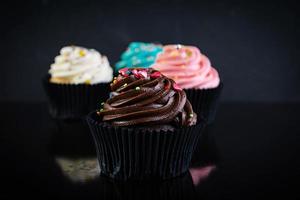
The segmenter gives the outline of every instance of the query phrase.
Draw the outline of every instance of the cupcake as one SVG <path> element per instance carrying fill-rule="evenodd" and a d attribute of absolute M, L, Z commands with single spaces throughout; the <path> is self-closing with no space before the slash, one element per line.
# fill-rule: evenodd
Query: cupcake
<path fill-rule="evenodd" d="M 147 68 L 151 66 L 154 62 L 158 53 L 162 52 L 162 46 L 157 44 L 149 43 L 137 42 L 134 42 L 130 43 L 127 49 L 121 56 L 121 61 L 117 62 L 115 67 L 116 71 L 117 71 L 123 68 L 137 68 L 135 67 L 143 68 Z"/>
<path fill-rule="evenodd" d="M 220 94 L 222 89 L 222 85 L 220 81 L 219 75 L 216 69 L 212 67 L 209 59 L 203 54 L 202 54 L 198 48 L 194 46 L 174 45 L 167 45 L 163 47 L 163 52 L 158 55 L 155 62 L 152 66 L 155 69 L 159 70 L 163 74 L 168 77 L 174 80 L 181 88 L 185 89 L 188 99 L 190 99 L 192 105 L 195 111 L 200 115 L 207 119 L 208 123 L 212 123 L 214 120 L 218 102 Z"/>
<path fill-rule="evenodd" d="M 184 92 L 173 80 L 168 78 L 152 68 L 145 69 L 141 68 L 123 68 L 116 77 L 111 85 L 111 91 L 110 96 L 102 105 L 100 109 L 91 113 L 87 116 L 87 120 L 96 145 L 98 158 L 102 174 L 109 177 L 121 180 L 134 179 L 156 178 L 163 179 L 179 176 L 187 171 L 190 163 L 191 157 L 205 123 L 204 119 L 198 118 Z"/>
<path fill-rule="evenodd" d="M 74 119 L 82 117 L 94 109 L 99 99 L 106 99 L 107 92 L 109 87 L 109 83 L 112 79 L 113 75 L 113 71 L 109 64 L 107 57 L 101 55 L 100 53 L 93 49 L 88 49 L 76 46 L 69 46 L 61 48 L 60 55 L 55 57 L 55 62 L 51 66 L 49 73 L 44 80 L 44 85 L 49 101 L 49 109 L 52 117 L 60 119 Z"/>

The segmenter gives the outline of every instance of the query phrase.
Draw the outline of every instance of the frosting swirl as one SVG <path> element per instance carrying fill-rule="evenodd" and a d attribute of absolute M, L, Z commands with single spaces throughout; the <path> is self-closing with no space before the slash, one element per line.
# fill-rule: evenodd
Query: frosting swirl
<path fill-rule="evenodd" d="M 158 55 L 156 61 L 152 66 L 154 68 L 160 71 L 165 75 L 175 80 L 178 85 L 183 88 L 186 89 L 194 88 L 201 89 L 215 88 L 219 85 L 220 81 L 218 72 L 212 67 L 210 61 L 205 55 L 201 54 L 199 49 L 193 46 L 173 45 L 167 45 L 163 47 L 163 52 Z"/>
<path fill-rule="evenodd" d="M 51 76 L 50 82 L 57 83 L 61 83 L 80 84 L 84 83 L 89 84 L 94 84 L 104 82 L 110 82 L 113 77 L 113 71 L 109 64 L 107 57 L 102 55 L 94 49 L 87 49 L 82 47 L 74 46 L 69 46 L 61 48 L 60 55 L 55 57 L 55 63 L 51 64 L 51 68 L 49 72 Z"/>
<path fill-rule="evenodd" d="M 130 43 L 126 51 L 121 55 L 121 59 L 120 61 L 116 63 L 116 70 L 127 67 L 132 68 L 138 67 L 141 68 L 146 68 L 151 66 L 155 61 L 157 54 L 163 50 L 161 45 L 153 44 L 151 43 L 133 42 L 131 43 Z"/>
<path fill-rule="evenodd" d="M 102 108 L 97 113 L 105 122 L 109 122 L 113 125 L 118 126 L 145 125 L 162 125 L 170 123 L 171 125 L 173 123 L 180 126 L 190 126 L 195 124 L 197 120 L 197 116 L 193 111 L 192 107 L 189 101 L 187 100 L 185 92 L 172 80 L 163 75 L 158 71 L 151 68 L 146 69 L 138 68 L 131 69 L 125 68 L 121 70 L 120 69 L 118 77 L 116 77 L 111 85 L 111 96 L 107 101 L 102 103 Z"/>

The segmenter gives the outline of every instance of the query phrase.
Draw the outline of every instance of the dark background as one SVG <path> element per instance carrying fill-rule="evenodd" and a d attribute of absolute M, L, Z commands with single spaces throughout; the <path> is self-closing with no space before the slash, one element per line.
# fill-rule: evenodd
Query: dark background
<path fill-rule="evenodd" d="M 222 1 L 210 0 L 193 2 L 180 0 L 176 1 L 84 1 L 32 0 L 30 1 L 10 1 L 0 4 L 1 49 L 0 86 L 0 175 L 1 181 L 0 196 L 31 195 L 41 192 L 42 199 L 48 196 L 65 194 L 77 197 L 95 196 L 101 199 L 107 184 L 94 182 L 76 186 L 63 176 L 61 169 L 55 161 L 55 157 L 70 153 L 74 156 L 81 156 L 87 151 L 94 156 L 95 152 L 92 137 L 80 129 L 64 133 L 48 114 L 45 95 L 40 80 L 46 73 L 61 47 L 71 44 L 94 48 L 107 55 L 112 66 L 118 59 L 130 41 L 160 42 L 164 44 L 177 43 L 196 45 L 209 57 L 212 63 L 218 70 L 224 83 L 222 99 L 215 123 L 206 132 L 211 139 L 202 139 L 197 156 L 201 162 L 212 155 L 218 155 L 220 161 L 210 160 L 218 169 L 203 183 L 197 186 L 198 199 L 268 199 L 272 197 L 287 199 L 299 199 L 299 188 L 300 166 L 299 157 L 300 139 L 299 114 L 300 110 L 299 7 L 294 1 Z M 146 194 L 141 194 L 141 199 L 145 199 Z M 139 193 L 144 191 L 132 190 Z"/>
<path fill-rule="evenodd" d="M 130 41 L 160 42 L 164 44 L 173 43 L 191 44 L 199 47 L 204 54 L 208 55 L 212 63 L 218 70 L 225 85 L 222 100 L 228 102 L 300 102 L 300 96 L 299 37 L 299 10 L 297 4 L 290 1 L 213 1 L 155 1 L 82 1 L 33 0 L 20 2 L 12 1 L 8 4 L 1 5 L 1 53 L 0 83 L 1 87 L 0 100 L 5 101 L 46 101 L 41 84 L 41 78 L 47 71 L 62 46 L 73 44 L 96 49 L 107 56 L 113 66 Z"/>

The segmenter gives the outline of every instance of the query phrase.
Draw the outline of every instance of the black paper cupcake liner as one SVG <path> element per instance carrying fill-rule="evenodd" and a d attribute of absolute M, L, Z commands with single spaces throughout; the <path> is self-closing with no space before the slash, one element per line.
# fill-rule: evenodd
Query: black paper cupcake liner
<path fill-rule="evenodd" d="M 49 75 L 43 79 L 43 84 L 48 98 L 50 115 L 54 118 L 59 119 L 77 119 L 86 115 L 91 111 L 96 109 L 98 104 L 101 103 L 101 100 L 107 100 L 109 92 L 109 83 L 102 83 L 90 85 L 88 84 L 58 84 L 49 82 Z"/>
<path fill-rule="evenodd" d="M 87 121 L 94 139 L 101 171 L 102 174 L 111 178 L 122 180 L 133 179 L 165 179 L 178 176 L 186 172 L 189 167 L 192 155 L 202 131 L 206 124 L 205 120 L 199 120 L 198 124 L 194 126 L 182 128 L 177 128 L 173 131 L 155 130 L 147 130 L 137 127 L 133 128 L 123 127 L 114 127 L 106 123 L 97 122 L 98 117 L 94 111 L 87 116 Z"/>
<path fill-rule="evenodd" d="M 187 97 L 191 103 L 194 111 L 195 112 L 199 115 L 206 119 L 208 124 L 212 124 L 215 119 L 216 113 L 218 106 L 221 93 L 223 87 L 223 83 L 220 83 L 218 87 L 217 88 L 209 89 L 185 89 L 185 91 L 187 95 Z"/>

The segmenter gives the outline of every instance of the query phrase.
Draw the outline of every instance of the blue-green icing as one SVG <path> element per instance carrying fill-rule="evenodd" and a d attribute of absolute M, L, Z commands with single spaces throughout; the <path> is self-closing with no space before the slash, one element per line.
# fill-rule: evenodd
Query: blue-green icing
<path fill-rule="evenodd" d="M 157 54 L 163 50 L 161 45 L 158 45 L 151 43 L 135 42 L 131 42 L 133 43 L 130 43 L 126 51 L 122 53 L 120 61 L 116 63 L 115 68 L 116 72 L 118 70 L 126 67 L 131 68 L 138 67 L 143 68 L 147 68 L 151 66 L 155 61 Z"/>

